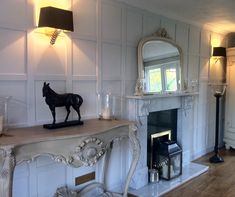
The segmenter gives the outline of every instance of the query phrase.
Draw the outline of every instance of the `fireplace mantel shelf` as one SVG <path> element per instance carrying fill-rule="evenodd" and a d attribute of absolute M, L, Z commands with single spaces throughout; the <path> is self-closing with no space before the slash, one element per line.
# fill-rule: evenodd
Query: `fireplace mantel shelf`
<path fill-rule="evenodd" d="M 130 99 L 145 100 L 155 99 L 159 98 L 170 97 L 178 97 L 191 96 L 195 96 L 199 94 L 199 92 L 189 92 L 184 91 L 180 92 L 177 92 L 173 93 L 169 92 L 156 94 L 146 94 L 139 96 L 127 96 L 126 98 Z"/>

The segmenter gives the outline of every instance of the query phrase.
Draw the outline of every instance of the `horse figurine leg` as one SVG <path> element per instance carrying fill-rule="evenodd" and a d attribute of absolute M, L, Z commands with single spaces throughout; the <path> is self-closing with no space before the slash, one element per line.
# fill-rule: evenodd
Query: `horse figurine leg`
<path fill-rule="evenodd" d="M 67 111 L 67 115 L 64 121 L 65 122 L 67 122 L 70 112 L 70 105 L 67 105 L 65 106 Z"/>
<path fill-rule="evenodd" d="M 80 111 L 80 106 L 78 105 L 74 105 L 72 106 L 75 111 L 77 112 L 78 116 L 78 120 L 80 123 L 81 118 Z"/>
<path fill-rule="evenodd" d="M 55 124 L 56 120 L 55 117 L 56 115 L 55 111 L 55 107 L 53 106 L 49 106 L 50 109 L 53 117 L 53 123 L 51 124 Z"/>

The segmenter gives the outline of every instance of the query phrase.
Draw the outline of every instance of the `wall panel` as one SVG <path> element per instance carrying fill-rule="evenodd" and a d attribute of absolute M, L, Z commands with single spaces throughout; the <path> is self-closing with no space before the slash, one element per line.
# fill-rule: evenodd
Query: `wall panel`
<path fill-rule="evenodd" d="M 143 36 L 149 36 L 153 34 L 155 32 L 160 28 L 160 23 L 161 21 L 159 16 L 151 14 L 145 14 L 143 20 Z"/>
<path fill-rule="evenodd" d="M 73 70 L 72 72 L 74 76 L 96 76 L 96 42 L 84 40 L 74 40 L 73 45 Z"/>
<path fill-rule="evenodd" d="M 62 75 L 62 76 L 66 74 L 67 60 L 66 61 L 67 56 L 66 55 L 67 51 L 66 44 L 64 36 L 58 37 L 55 45 L 50 45 L 50 37 L 47 37 L 46 35 L 35 32 L 32 32 L 30 35 L 29 40 L 31 44 L 31 50 L 32 56 L 28 58 L 30 58 L 34 67 L 35 71 L 35 75 L 39 76 L 52 75 Z"/>
<path fill-rule="evenodd" d="M 127 25 L 126 29 L 127 33 L 127 44 L 134 45 L 132 46 L 137 46 L 138 43 L 140 38 L 142 37 L 142 14 L 139 13 L 135 11 L 129 10 L 127 10 Z"/>
<path fill-rule="evenodd" d="M 122 13 L 121 8 L 112 4 L 108 3 L 103 3 L 102 6 L 101 18 L 102 24 L 102 37 L 103 41 L 109 41 L 114 42 L 121 43 L 121 38 L 122 26 L 121 27 L 122 20 Z"/>
<path fill-rule="evenodd" d="M 199 56 L 200 48 L 200 29 L 196 27 L 192 26 L 190 26 L 189 37 L 189 54 L 194 55 L 195 55 Z"/>
<path fill-rule="evenodd" d="M 80 111 L 83 119 L 97 117 L 97 101 L 96 92 L 99 90 L 117 95 L 133 95 L 138 72 L 137 67 L 137 54 L 136 47 L 139 40 L 144 36 L 150 35 L 157 31 L 159 27 L 164 27 L 170 35 L 179 45 L 183 51 L 183 72 L 187 83 L 192 86 L 191 81 L 200 81 L 199 94 L 194 101 L 196 109 L 194 114 L 186 110 L 181 113 L 191 117 L 187 133 L 188 142 L 183 142 L 183 146 L 190 152 L 193 160 L 195 155 L 199 156 L 205 149 L 209 150 L 214 144 L 214 124 L 215 102 L 207 85 L 209 61 L 211 46 L 211 40 L 222 40 L 223 36 L 206 30 L 167 18 L 111 0 L 64 0 L 60 2 L 53 0 L 52 3 L 58 3 L 68 8 L 73 7 L 75 32 L 67 34 L 61 34 L 53 46 L 49 44 L 50 38 L 41 33 L 36 29 L 26 28 L 28 22 L 33 20 L 34 0 L 2 0 L 0 8 L 0 60 L 0 89 L 1 95 L 9 95 L 13 96 L 9 106 L 9 118 L 11 126 L 18 126 L 30 124 L 41 124 L 52 121 L 52 115 L 42 96 L 42 87 L 45 80 L 51 83 L 51 87 L 58 93 L 73 92 L 81 95 L 85 99 Z M 16 176 L 14 182 L 14 197 L 21 194 L 29 197 L 44 196 L 51 196 L 57 187 L 69 183 L 72 188 L 74 184 L 74 177 L 85 172 L 85 169 L 72 170 L 45 158 L 41 158 L 27 166 L 21 165 L 17 167 Z M 120 173 L 114 172 L 115 181 L 110 174 L 111 187 L 120 182 Z M 57 112 L 57 120 L 64 120 L 66 113 L 65 109 L 59 108 Z M 117 154 L 112 162 L 112 166 L 116 166 L 121 156 L 119 148 L 113 151 Z M 76 118 L 75 112 L 70 118 Z M 126 108 L 122 104 L 119 109 Z M 118 165 L 117 170 L 122 170 Z"/>
<path fill-rule="evenodd" d="M 27 122 L 27 107 L 26 88 L 26 82 L 24 81 L 1 81 L 0 84 L 0 93 L 1 91 L 0 97 L 10 96 L 13 97 L 9 100 L 8 111 L 8 120 L 10 125 L 25 125 Z M 1 112 L 3 109 L 1 104 L 1 106 Z M 1 98 L 0 101 L 3 101 Z"/>
<path fill-rule="evenodd" d="M 199 44 L 201 44 L 200 48 L 201 46 L 200 51 L 200 55 L 203 57 L 210 58 L 211 54 L 211 44 L 210 46 L 211 40 L 211 32 L 204 30 L 202 30 L 201 33 L 201 43 Z"/>
<path fill-rule="evenodd" d="M 161 27 L 166 29 L 166 30 L 172 39 L 175 40 L 176 26 L 176 22 L 173 20 L 163 17 L 161 19 Z"/>
<path fill-rule="evenodd" d="M 83 80 L 85 81 L 74 81 L 73 84 L 73 92 L 80 95 L 83 99 L 83 103 L 80 109 L 81 111 L 81 115 L 83 119 L 86 118 L 91 118 L 96 116 L 97 114 L 97 102 L 96 85 L 96 81 L 87 81 Z M 74 113 L 74 119 L 77 119 L 77 113 Z"/>
<path fill-rule="evenodd" d="M 104 43 L 102 46 L 102 73 L 103 79 L 116 79 L 121 78 L 121 46 L 112 44 Z"/>
<path fill-rule="evenodd" d="M 25 0 L 11 0 L 13 1 L 5 0 L 1 0 L 0 13 L 0 27 L 1 27 L 24 30 L 25 29 L 27 20 L 26 19 L 27 14 L 26 11 L 27 1 Z"/>
<path fill-rule="evenodd" d="M 137 80 L 138 76 L 138 68 L 137 64 L 138 66 L 137 57 L 137 51 L 136 47 L 127 47 L 126 63 L 125 74 L 125 79 L 128 80 Z"/>
<path fill-rule="evenodd" d="M 26 63 L 25 58 L 26 50 L 25 52 L 26 46 L 26 32 L 20 31 L 15 31 L 4 29 L 0 29 L 0 38 L 1 36 L 0 43 L 0 52 L 1 66 L 0 73 L 3 74 L 26 74 Z"/>
<path fill-rule="evenodd" d="M 74 0 L 73 2 L 73 6 L 74 24 L 74 30 L 73 37 L 78 37 L 76 36 L 82 37 L 80 36 L 84 37 L 84 36 L 91 39 L 96 39 L 97 28 L 96 19 L 97 14 L 96 11 L 97 1 L 95 0 L 88 0 L 84 1 L 78 0 Z"/>

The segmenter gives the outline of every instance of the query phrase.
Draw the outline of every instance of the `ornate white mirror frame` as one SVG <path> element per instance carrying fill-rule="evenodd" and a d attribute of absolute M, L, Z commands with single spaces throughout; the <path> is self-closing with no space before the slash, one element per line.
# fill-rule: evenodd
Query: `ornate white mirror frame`
<path fill-rule="evenodd" d="M 143 50 L 144 44 L 145 44 L 150 41 L 161 41 L 173 46 L 178 50 L 179 54 L 179 62 L 178 71 L 177 71 L 179 74 L 177 84 L 177 90 L 174 92 L 182 91 L 183 89 L 183 81 L 184 83 L 183 76 L 183 59 L 182 50 L 170 37 L 167 32 L 164 28 L 160 28 L 158 31 L 151 36 L 142 38 L 139 43 L 138 46 L 138 78 L 135 89 L 135 94 L 136 96 L 140 96 L 152 94 L 158 94 L 161 92 L 150 92 L 146 91 L 145 82 L 146 84 L 145 72 L 143 60 Z"/>

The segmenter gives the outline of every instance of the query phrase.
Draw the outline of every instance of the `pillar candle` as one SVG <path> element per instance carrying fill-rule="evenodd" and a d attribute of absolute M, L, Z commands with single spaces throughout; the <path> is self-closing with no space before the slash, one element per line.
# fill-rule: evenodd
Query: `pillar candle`
<path fill-rule="evenodd" d="M 4 118 L 2 114 L 0 117 L 0 134 L 2 134 L 3 130 L 3 122 Z"/>

